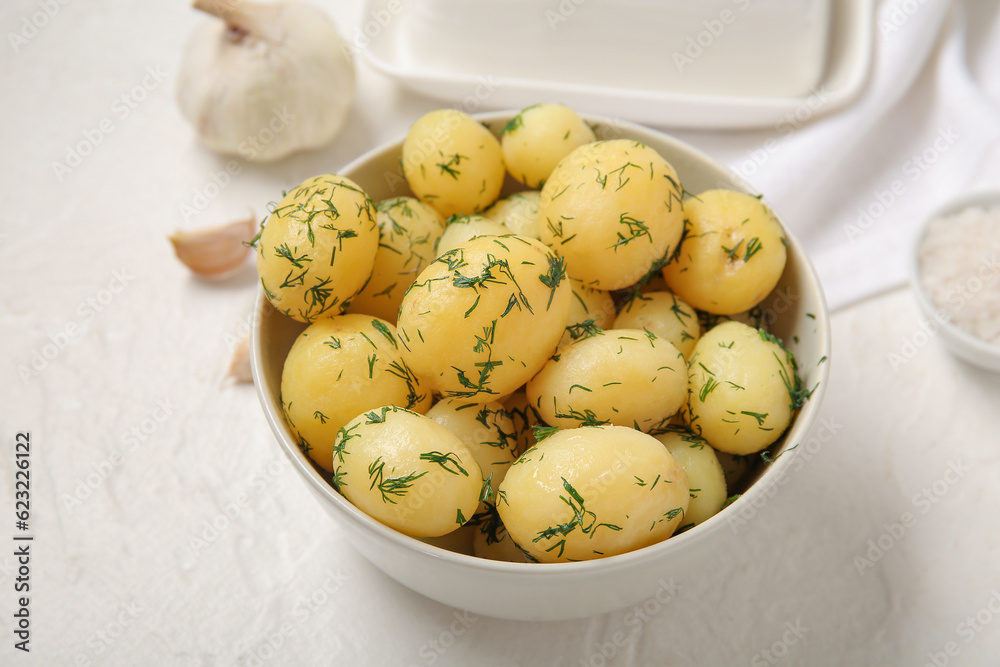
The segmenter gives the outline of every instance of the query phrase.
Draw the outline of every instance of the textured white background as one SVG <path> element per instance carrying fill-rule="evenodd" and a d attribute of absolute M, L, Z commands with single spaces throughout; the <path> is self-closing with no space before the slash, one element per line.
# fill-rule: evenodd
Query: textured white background
<path fill-rule="evenodd" d="M 271 166 L 246 165 L 220 190 L 208 185 L 229 161 L 199 148 L 174 103 L 176 69 L 184 38 L 200 18 L 183 3 L 69 2 L 17 50 L 9 40 L 41 6 L 36 0 L 17 0 L 0 8 L 0 194 L 0 523 L 0 561 L 0 663 L 48 665 L 563 665 L 927 665 L 996 665 L 1000 650 L 1000 591 L 999 378 L 952 359 L 933 337 L 924 336 L 903 269 L 914 226 L 927 207 L 970 186 L 1000 184 L 1000 9 L 993 0 L 968 0 L 951 13 L 943 0 L 884 0 L 878 17 L 906 9 L 900 30 L 877 36 L 875 73 L 861 100 L 841 113 L 812 120 L 790 136 L 774 131 L 675 133 L 738 169 L 770 138 L 779 145 L 748 177 L 767 195 L 816 260 L 833 304 L 834 354 L 823 414 L 833 438 L 802 454 L 800 471 L 730 537 L 728 546 L 698 573 L 663 574 L 677 586 L 668 601 L 567 623 L 518 623 L 465 615 L 416 595 L 379 573 L 351 548 L 281 457 L 251 388 L 222 379 L 235 341 L 244 333 L 256 287 L 253 266 L 220 284 L 195 280 L 174 258 L 166 237 L 171 231 L 212 225 L 252 210 L 259 217 L 281 190 L 319 172 L 334 171 L 364 150 L 400 135 L 421 113 L 447 103 L 414 95 L 361 66 L 358 99 L 344 132 L 333 146 Z M 19 429 L 32 432 L 32 653 L 12 649 L 15 562 L 12 554 L 13 438 Z M 859 213 L 896 179 L 906 179 L 906 190 L 860 238 L 847 234 Z M 950 127 L 959 137 L 918 179 L 908 180 L 904 165 Z M 78 166 L 58 176 L 52 167 L 107 118 L 113 128 Z M 325 3 L 350 37 L 363 18 L 361 2 Z M 126 116 L 120 101 L 146 79 L 148 91 Z M 913 518 L 901 533 L 894 527 L 908 511 Z"/>

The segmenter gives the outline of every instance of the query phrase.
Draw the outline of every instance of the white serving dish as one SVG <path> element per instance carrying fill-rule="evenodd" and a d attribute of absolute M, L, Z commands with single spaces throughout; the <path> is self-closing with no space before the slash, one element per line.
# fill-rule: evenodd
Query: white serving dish
<path fill-rule="evenodd" d="M 780 455 L 805 440 L 817 415 L 826 384 L 830 343 L 828 312 L 817 275 L 799 244 L 788 234 L 786 268 L 776 288 L 760 306 L 771 321 L 770 330 L 785 341 L 798 360 L 803 383 L 814 391 L 772 453 L 775 462 L 762 466 L 755 481 L 738 500 L 702 524 L 658 544 L 629 553 L 587 562 L 543 564 L 497 562 L 441 548 L 448 538 L 421 540 L 408 537 L 372 519 L 338 493 L 300 450 L 286 422 L 280 400 L 281 371 L 288 349 L 304 326 L 275 311 L 261 292 L 257 301 L 251 337 L 251 365 L 263 411 L 282 449 L 322 506 L 344 530 L 351 543 L 377 567 L 406 586 L 434 600 L 481 615 L 520 620 L 555 620 L 588 616 L 635 604 L 661 591 L 671 578 L 693 576 L 711 553 L 721 551 L 739 552 L 741 511 L 768 502 L 769 488 L 794 470 L 791 464 L 796 452 Z M 599 138 L 627 138 L 642 141 L 658 151 L 674 166 L 687 190 L 697 192 L 720 186 L 753 193 L 748 183 L 692 147 L 665 134 L 626 122 L 585 115 Z M 399 174 L 402 139 L 364 154 L 339 172 L 360 185 L 374 200 L 411 194 Z M 497 133 L 517 112 L 506 111 L 474 116 Z"/>
<path fill-rule="evenodd" d="M 936 334 L 951 353 L 979 367 L 996 372 L 1000 372 L 1000 347 L 983 340 L 953 324 L 940 308 L 936 306 L 923 288 L 921 277 L 919 257 L 919 249 L 929 223 L 937 218 L 959 212 L 966 208 L 974 206 L 1000 206 L 1000 189 L 990 189 L 966 193 L 946 202 L 931 212 L 922 222 L 911 252 L 910 263 L 910 281 L 919 307 L 931 331 L 928 336 Z M 998 289 L 995 283 L 991 289 Z"/>
<path fill-rule="evenodd" d="M 493 0 L 369 0 L 364 17 L 349 39 L 372 67 L 414 90 L 471 111 L 493 108 L 521 108 L 540 101 L 562 102 L 574 108 L 659 126 L 746 127 L 776 124 L 805 111 L 812 117 L 843 107 L 861 91 L 870 67 L 873 30 L 872 0 L 704 0 Z"/>

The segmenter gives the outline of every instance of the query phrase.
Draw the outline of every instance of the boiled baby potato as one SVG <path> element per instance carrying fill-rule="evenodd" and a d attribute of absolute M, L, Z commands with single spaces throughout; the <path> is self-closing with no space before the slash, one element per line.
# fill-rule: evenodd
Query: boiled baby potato
<path fill-rule="evenodd" d="M 601 426 L 558 430 L 524 453 L 511 468 L 501 486 L 497 509 L 509 534 L 518 545 L 539 561 L 547 562 L 587 560 L 620 554 L 659 542 L 667 538 L 684 522 L 690 499 L 687 475 L 662 444 L 651 436 L 627 427 Z"/>
<path fill-rule="evenodd" d="M 663 275 L 671 290 L 695 308 L 717 314 L 733 314 L 749 310 L 763 300 L 775 287 L 783 272 L 786 260 L 785 238 L 781 225 L 767 206 L 756 197 L 735 191 L 718 189 L 704 192 L 685 201 L 684 206 L 689 226 L 677 257 L 663 268 Z"/>
<path fill-rule="evenodd" d="M 560 342 L 560 346 L 568 345 L 574 341 L 592 334 L 598 329 L 608 329 L 613 326 L 616 318 L 616 311 L 614 301 L 608 292 L 588 287 L 578 280 L 570 279 L 573 296 L 571 309 L 565 332 Z"/>
<path fill-rule="evenodd" d="M 634 285 L 675 249 L 681 238 L 684 222 L 681 187 L 675 169 L 653 149 L 637 141 L 618 139 L 590 143 L 577 148 L 560 162 L 542 188 L 539 201 L 540 239 L 566 260 L 569 275 L 590 287 L 610 291 Z"/>
<path fill-rule="evenodd" d="M 396 197 L 376 203 L 376 221 L 379 227 L 380 239 L 371 276 L 366 286 L 351 302 L 349 312 L 369 314 L 395 324 L 403 294 L 422 269 L 437 256 L 436 245 L 444 230 L 444 220 L 433 208 L 412 197 Z"/>
<path fill-rule="evenodd" d="M 476 514 L 470 524 L 474 532 L 472 548 L 473 553 L 476 557 L 505 562 L 533 562 L 527 555 L 513 540 L 509 535 L 494 505 L 487 505 L 488 509 Z"/>
<path fill-rule="evenodd" d="M 483 501 L 495 502 L 496 492 L 511 465 L 516 459 L 517 435 L 512 417 L 499 402 L 479 404 L 460 399 L 446 398 L 437 402 L 425 414 L 452 432 L 471 450 L 484 476 Z"/>
<path fill-rule="evenodd" d="M 483 212 L 483 216 L 506 227 L 512 233 L 533 238 L 539 238 L 538 214 L 538 204 L 540 193 L 536 190 L 529 190 L 511 194 L 498 200 Z"/>
<path fill-rule="evenodd" d="M 700 323 L 703 330 L 708 330 L 724 322 L 731 321 L 737 321 L 748 325 L 756 329 L 763 329 L 766 331 L 775 315 L 774 313 L 765 312 L 760 306 L 756 306 L 748 310 L 733 314 L 719 314 L 709 313 L 705 311 L 697 311 Z"/>
<path fill-rule="evenodd" d="M 408 368 L 400 355 L 394 329 L 388 322 L 362 314 L 347 314 L 315 322 L 300 333 L 289 350 L 282 370 L 281 400 L 290 425 L 304 453 L 325 470 L 333 471 L 333 449 L 339 428 L 363 411 L 391 403 L 424 412 L 430 405 L 430 394 Z"/>
<path fill-rule="evenodd" d="M 562 260 L 537 240 L 511 235 L 500 237 L 477 237 L 441 255 L 420 274 L 403 299 L 398 320 L 398 332 L 403 358 L 426 386 L 444 395 L 484 403 L 502 398 L 526 383 L 553 353 L 566 325 L 572 296 Z"/>
<path fill-rule="evenodd" d="M 371 275 L 379 242 L 379 234 L 373 202 L 354 181 L 338 175 L 327 174 L 308 179 L 285 195 L 268 217 L 257 244 L 257 264 L 259 277 L 266 297 L 277 310 L 298 321 L 311 322 L 341 314 L 355 295 L 360 292 Z"/>
<path fill-rule="evenodd" d="M 636 293 L 625 305 L 617 316 L 614 326 L 618 328 L 645 329 L 670 342 L 686 357 L 690 356 L 701 332 L 698 315 L 695 309 L 672 293 L 665 291 Z"/>
<path fill-rule="evenodd" d="M 687 391 L 687 367 L 683 355 L 669 342 L 643 330 L 612 329 L 579 340 L 559 350 L 527 384 L 528 401 L 549 425 L 570 428 L 581 425 L 608 424 L 627 426 L 646 431 L 665 425 L 684 403 Z"/>
<path fill-rule="evenodd" d="M 478 214 L 458 215 L 450 217 L 437 245 L 437 255 L 441 255 L 478 236 L 498 236 L 507 235 L 512 232 L 502 225 Z"/>
<path fill-rule="evenodd" d="M 773 336 L 739 322 L 729 321 L 718 325 L 704 334 L 696 345 L 689 362 L 687 413 L 691 429 L 703 437 L 715 449 L 733 454 L 748 454 L 761 451 L 774 442 L 786 429 L 799 402 L 794 359 Z"/>
<path fill-rule="evenodd" d="M 416 196 L 433 207 L 446 218 L 455 214 L 467 214 L 481 212 L 498 198 L 506 171 L 499 141 L 486 127 L 463 112 L 453 109 L 439 109 L 425 114 L 411 126 L 403 142 L 401 162 L 405 179 Z"/>
<path fill-rule="evenodd" d="M 507 169 L 511 176 L 529 188 L 537 189 L 543 185 L 561 159 L 578 147 L 596 140 L 595 132 L 575 111 L 563 104 L 542 103 L 525 108 L 506 124 L 501 133 L 501 145 Z"/>
<path fill-rule="evenodd" d="M 352 503 L 373 518 L 405 534 L 416 537 L 434 537 L 451 533 L 472 518 L 478 504 L 482 485 L 481 471 L 472 453 L 458 437 L 429 417 L 392 405 L 386 405 L 363 413 L 349 421 L 339 432 L 333 454 L 335 487 Z"/>
<path fill-rule="evenodd" d="M 727 500 L 727 487 L 724 472 L 715 452 L 707 443 L 696 435 L 678 429 L 659 434 L 655 436 L 667 449 L 684 470 L 688 479 L 690 490 L 690 502 L 683 527 L 698 525 L 720 511 Z"/>

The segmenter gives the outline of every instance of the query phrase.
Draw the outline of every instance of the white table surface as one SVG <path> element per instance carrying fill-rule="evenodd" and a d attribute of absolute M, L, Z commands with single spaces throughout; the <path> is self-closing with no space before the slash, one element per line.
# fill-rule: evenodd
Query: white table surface
<path fill-rule="evenodd" d="M 440 101 L 405 92 L 396 83 L 359 66 L 359 95 L 343 135 L 330 147 L 266 167 L 239 162 L 240 173 L 221 189 L 208 186 L 228 162 L 198 145 L 174 103 L 175 71 L 185 35 L 199 19 L 183 2 L 139 6 L 136 2 L 50 3 L 55 15 L 16 51 L 7 38 L 0 47 L 0 664 L 31 665 L 995 665 L 1000 663 L 1000 379 L 952 358 L 934 337 L 925 335 L 911 294 L 896 276 L 866 300 L 843 299 L 833 316 L 834 354 L 815 448 L 703 572 L 674 577 L 668 601 L 562 623 L 502 621 L 469 615 L 430 601 L 390 580 L 344 542 L 341 529 L 321 509 L 285 460 L 264 420 L 252 387 L 224 378 L 233 346 L 246 331 L 256 274 L 250 262 L 236 277 L 210 284 L 193 278 L 174 257 L 166 236 L 176 230 L 206 227 L 246 213 L 260 215 L 281 190 L 319 172 L 334 170 L 373 145 L 400 135 L 424 111 L 442 106 Z M 14 438 L 19 431 L 31 431 L 31 654 L 15 651 Z M 735 165 L 766 133 L 675 132 Z M 1000 54 L 1000 28 L 994 3 L 969 2 L 971 43 L 979 54 Z M 112 131 L 60 181 L 52 163 L 65 160 L 67 149 L 110 118 Z M 34 0 L 6 3 L 0 12 L 4 36 L 40 9 Z M 361 2 L 327 3 L 347 32 L 363 18 Z M 898 108 L 898 124 L 923 127 L 921 104 L 931 100 L 907 100 Z M 1000 99 L 999 69 L 984 66 L 984 89 Z M 775 201 L 798 215 L 805 207 L 780 191 Z M 875 154 L 912 148 L 904 143 L 872 148 Z"/>

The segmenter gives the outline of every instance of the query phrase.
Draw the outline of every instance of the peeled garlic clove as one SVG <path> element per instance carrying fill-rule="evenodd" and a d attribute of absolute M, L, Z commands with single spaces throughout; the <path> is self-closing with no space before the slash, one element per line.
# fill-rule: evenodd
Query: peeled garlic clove
<path fill-rule="evenodd" d="M 226 377 L 231 378 L 238 383 L 253 383 L 250 359 L 249 337 L 244 337 L 234 351 Z"/>
<path fill-rule="evenodd" d="M 215 228 L 190 232 L 179 231 L 169 237 L 178 258 L 195 273 L 204 277 L 219 277 L 236 269 L 244 262 L 250 251 L 249 243 L 256 234 L 256 223 L 254 217 L 250 216 Z"/>
<path fill-rule="evenodd" d="M 348 48 L 330 17 L 322 10 L 304 2 L 293 1 L 262 3 L 215 0 L 195 0 L 194 7 L 222 19 L 201 24 L 188 39 L 178 77 L 178 103 L 183 114 L 195 127 L 201 142 L 216 152 L 240 156 L 249 161 L 266 162 L 276 160 L 297 151 L 317 148 L 330 142 L 339 132 L 355 95 L 355 72 Z"/>

